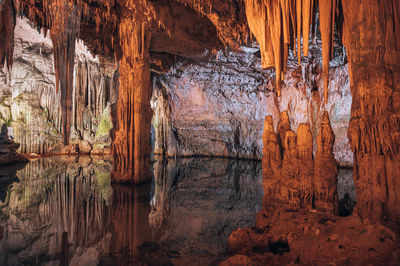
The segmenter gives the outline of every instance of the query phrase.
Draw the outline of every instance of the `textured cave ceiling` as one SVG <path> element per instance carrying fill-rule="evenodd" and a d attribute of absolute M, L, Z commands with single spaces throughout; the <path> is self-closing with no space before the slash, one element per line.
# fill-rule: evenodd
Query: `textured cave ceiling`
<path fill-rule="evenodd" d="M 88 45 L 94 54 L 121 58 L 124 42 L 123 32 L 127 24 L 145 24 L 146 30 L 151 33 L 150 53 L 160 52 L 192 58 L 200 58 L 206 49 L 213 51 L 226 47 L 236 50 L 241 45 L 252 42 L 253 35 L 260 45 L 263 68 L 275 67 L 277 80 L 282 79 L 286 66 L 288 55 L 288 49 L 292 49 L 300 62 L 302 51 L 304 56 L 308 56 L 308 43 L 311 25 L 318 23 L 321 34 L 324 63 L 323 67 L 324 71 L 325 88 L 328 82 L 329 64 L 332 52 L 334 28 L 348 50 L 352 34 L 345 25 L 351 25 L 353 21 L 363 16 L 353 1 L 343 0 L 330 0 L 324 1 L 308 0 L 188 0 L 73 0 L 2 0 L 1 11 L 0 29 L 4 37 L 0 44 L 1 66 L 6 60 L 8 65 L 12 65 L 13 33 L 16 15 L 26 16 L 41 30 L 47 31 L 49 28 L 56 52 L 58 46 L 63 47 L 67 55 L 74 50 L 73 39 L 80 38 Z M 381 24 L 392 38 L 384 42 L 389 43 L 398 50 L 400 33 L 394 25 L 399 24 L 399 2 L 392 0 L 362 2 L 366 7 L 382 9 L 379 15 L 371 10 L 371 17 L 375 17 L 375 22 Z M 60 75 L 67 70 L 59 69 L 56 58 L 56 72 Z M 277 82 L 277 93 L 280 94 L 280 83 Z M 60 84 L 62 88 L 68 84 Z M 318 21 L 315 20 L 318 12 Z M 394 57 L 399 57 L 397 52 Z"/>

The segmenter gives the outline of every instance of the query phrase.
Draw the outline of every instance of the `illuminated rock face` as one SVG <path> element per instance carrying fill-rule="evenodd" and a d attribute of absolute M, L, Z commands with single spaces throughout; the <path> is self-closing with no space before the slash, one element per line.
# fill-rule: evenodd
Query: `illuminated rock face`
<path fill-rule="evenodd" d="M 18 152 L 30 154 L 89 153 L 103 154 L 111 152 L 111 138 L 109 132 L 112 127 L 111 115 L 112 107 L 117 98 L 117 67 L 110 58 L 93 56 L 81 41 L 77 42 L 74 57 L 74 79 L 72 79 L 71 128 L 70 141 L 68 146 L 63 146 L 60 94 L 56 92 L 56 82 L 54 69 L 53 48 L 51 39 L 39 33 L 30 25 L 26 19 L 17 19 L 14 43 L 14 65 L 9 71 L 0 71 L 0 92 L 2 99 L 0 103 L 0 124 L 6 124 L 11 128 L 9 133 L 20 146 Z"/>
<path fill-rule="evenodd" d="M 340 51 L 336 50 L 334 63 L 331 68 L 328 104 L 323 108 L 323 88 L 322 70 L 319 65 L 322 60 L 320 52 L 321 46 L 317 38 L 317 44 L 312 46 L 310 55 L 313 59 L 302 61 L 302 69 L 298 69 L 296 59 L 290 54 L 288 67 L 285 77 L 285 83 L 282 83 L 282 95 L 280 101 L 273 92 L 274 88 L 274 71 L 262 70 L 257 48 L 242 47 L 245 52 L 237 53 L 229 51 L 221 51 L 214 57 L 205 62 L 193 63 L 181 58 L 166 73 L 155 78 L 152 100 L 154 113 L 152 125 L 155 133 L 154 153 L 163 154 L 170 156 L 190 156 L 195 155 L 235 157 L 262 160 L 263 148 L 262 140 L 264 117 L 272 114 L 275 128 L 279 120 L 281 112 L 287 111 L 291 126 L 295 132 L 301 123 L 309 123 L 313 141 L 314 151 L 316 151 L 316 139 L 325 107 L 329 112 L 336 140 L 333 149 L 336 160 L 342 165 L 352 165 L 352 154 L 347 137 L 347 129 L 350 118 L 351 96 L 347 65 L 341 62 Z"/>

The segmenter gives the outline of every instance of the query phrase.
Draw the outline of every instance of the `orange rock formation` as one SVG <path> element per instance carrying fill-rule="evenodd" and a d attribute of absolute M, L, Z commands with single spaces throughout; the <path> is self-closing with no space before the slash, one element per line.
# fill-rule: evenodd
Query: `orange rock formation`
<path fill-rule="evenodd" d="M 315 159 L 313 159 L 313 146 L 312 135 L 308 124 L 302 124 L 298 127 L 297 134 L 290 130 L 289 118 L 286 111 L 281 114 L 281 121 L 278 127 L 279 135 L 273 130 L 272 116 L 267 116 L 265 119 L 263 141 L 264 146 L 263 155 L 263 169 L 264 179 L 263 183 L 266 197 L 266 209 L 273 209 L 281 208 L 293 210 L 317 208 L 326 211 L 335 213 L 337 210 L 337 176 L 338 172 L 332 149 L 334 138 L 333 132 L 330 126 L 329 117 L 327 112 L 324 113 L 323 119 L 317 140 L 318 148 Z M 279 144 L 283 142 L 283 147 Z"/>

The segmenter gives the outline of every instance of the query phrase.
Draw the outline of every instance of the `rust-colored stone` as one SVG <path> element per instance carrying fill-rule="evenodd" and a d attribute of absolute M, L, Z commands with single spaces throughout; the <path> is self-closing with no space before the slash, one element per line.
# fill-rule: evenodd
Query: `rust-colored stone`
<path fill-rule="evenodd" d="M 321 124 L 317 138 L 317 144 L 318 146 L 314 162 L 314 198 L 315 196 L 314 204 L 316 208 L 323 211 L 337 213 L 338 196 L 337 193 L 337 178 L 338 170 L 336 162 L 334 158 L 332 150 L 335 139 L 333 131 L 331 127 L 328 112 L 325 111 L 322 118 Z"/>
<path fill-rule="evenodd" d="M 332 148 L 334 141 L 334 136 L 330 124 L 327 111 L 324 115 L 320 129 L 319 135 L 317 139 L 318 149 L 315 160 L 313 160 L 313 143 L 311 131 L 308 124 L 300 124 L 297 130 L 297 134 L 290 130 L 289 118 L 286 111 L 281 114 L 281 120 L 278 127 L 280 134 L 275 133 L 272 123 L 272 116 L 265 117 L 263 140 L 263 179 L 264 190 L 266 197 L 264 202 L 266 209 L 271 209 L 284 208 L 293 210 L 317 208 L 327 212 L 336 212 L 338 202 L 337 193 L 337 176 L 338 172 L 335 159 L 333 158 Z M 283 147 L 279 146 L 282 142 Z M 280 140 L 284 137 L 284 141 Z M 283 160 L 281 160 L 283 154 Z"/>
<path fill-rule="evenodd" d="M 348 135 L 354 155 L 354 175 L 357 197 L 357 212 L 363 217 L 375 222 L 387 221 L 399 231 L 400 225 L 400 200 L 398 196 L 400 191 L 400 173 L 399 169 L 400 161 L 399 147 L 400 117 L 400 111 L 398 103 L 400 92 L 399 82 L 400 78 L 400 18 L 399 14 L 400 2 L 395 0 L 375 1 L 355 1 L 343 0 L 344 27 L 343 38 L 348 51 L 350 78 L 353 100 L 352 104 L 351 119 L 348 131 Z"/>
<path fill-rule="evenodd" d="M 129 182 L 140 183 L 146 181 L 151 177 L 149 171 L 150 139 L 150 126 L 152 114 L 152 110 L 150 106 L 151 91 L 150 82 L 150 64 L 149 47 L 151 35 L 147 27 L 146 23 L 139 23 L 131 20 L 127 20 L 120 25 L 120 31 L 124 56 L 120 63 L 120 84 L 116 115 L 116 129 L 113 144 L 114 166 L 113 179 L 118 182 Z"/>

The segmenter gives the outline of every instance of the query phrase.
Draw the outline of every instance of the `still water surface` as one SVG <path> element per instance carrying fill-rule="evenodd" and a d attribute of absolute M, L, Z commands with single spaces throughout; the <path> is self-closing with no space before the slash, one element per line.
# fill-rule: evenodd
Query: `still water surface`
<path fill-rule="evenodd" d="M 134 187 L 111 184 L 112 158 L 59 156 L 43 158 L 31 162 L 22 169 L 17 171 L 9 167 L 0 169 L 0 265 L 131 265 L 136 264 L 163 265 L 200 265 L 217 264 L 226 257 L 226 240 L 232 231 L 241 227 L 250 227 L 254 225 L 256 213 L 262 208 L 262 170 L 260 162 L 238 160 L 197 158 L 170 160 L 159 158 L 153 164 L 153 181 L 148 184 Z"/>

